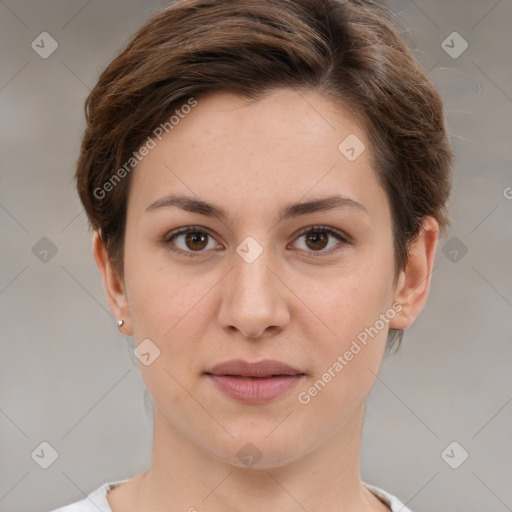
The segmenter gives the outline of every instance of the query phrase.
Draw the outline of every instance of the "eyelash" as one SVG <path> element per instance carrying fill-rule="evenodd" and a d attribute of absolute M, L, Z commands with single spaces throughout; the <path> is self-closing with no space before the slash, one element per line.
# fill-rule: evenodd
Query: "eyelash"
<path fill-rule="evenodd" d="M 341 232 L 328 227 L 319 225 L 320 226 L 311 226 L 300 231 L 297 236 L 297 239 L 304 235 L 309 234 L 325 233 L 339 240 L 339 244 L 335 248 L 328 251 L 308 251 L 312 257 L 321 257 L 325 255 L 330 255 L 337 252 L 343 248 L 343 246 L 351 244 L 348 237 Z M 173 239 L 179 235 L 191 233 L 202 233 L 213 239 L 214 237 L 208 233 L 205 229 L 198 226 L 190 226 L 170 232 L 161 242 L 171 251 L 187 257 L 197 257 L 202 255 L 205 251 L 184 251 L 176 247 L 172 242 Z"/>

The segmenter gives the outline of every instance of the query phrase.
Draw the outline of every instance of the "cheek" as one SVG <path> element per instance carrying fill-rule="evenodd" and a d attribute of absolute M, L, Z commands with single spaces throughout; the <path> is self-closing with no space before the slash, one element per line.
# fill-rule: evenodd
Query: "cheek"
<path fill-rule="evenodd" d="M 147 339 L 151 340 L 159 351 L 158 355 L 150 365 L 139 364 L 142 376 L 153 399 L 164 411 L 190 409 L 191 405 L 189 394 L 183 392 L 182 384 L 190 388 L 191 371 L 195 371 L 195 363 L 193 355 L 199 351 L 204 326 L 211 321 L 206 310 L 207 300 L 200 300 L 215 283 L 214 276 L 203 278 L 171 270 L 169 266 L 158 264 L 154 258 L 151 264 L 144 254 L 133 252 L 126 259 L 125 269 L 130 311 L 136 345 Z M 202 411 L 194 411 L 199 415 Z"/>
<path fill-rule="evenodd" d="M 323 324 L 322 332 L 326 334 L 325 338 L 338 348 L 355 337 L 366 328 L 372 326 L 378 319 L 380 314 L 385 312 L 391 305 L 392 297 L 392 273 L 388 269 L 386 261 L 368 264 L 361 258 L 353 265 L 330 271 L 329 277 L 325 279 L 308 278 L 297 290 L 297 295 L 304 297 L 304 301 L 316 315 L 318 321 Z"/>
<path fill-rule="evenodd" d="M 379 284 L 367 275 L 356 281 L 342 278 L 332 282 L 330 287 L 317 297 L 316 306 L 324 323 L 330 327 L 322 330 L 327 335 L 314 337 L 313 330 L 309 334 L 309 339 L 316 340 L 315 347 L 311 349 L 311 357 L 314 363 L 315 372 L 298 392 L 298 401 L 309 411 L 309 403 L 315 411 L 314 417 L 331 418 L 335 424 L 342 425 L 345 421 L 364 401 L 374 382 L 382 360 L 387 338 L 390 317 L 387 299 L 389 292 L 384 282 Z M 381 315 L 388 313 L 388 322 L 381 320 Z"/>
<path fill-rule="evenodd" d="M 149 246 L 138 245 L 127 240 L 125 258 L 125 273 L 130 311 L 133 326 L 136 340 L 153 337 L 163 343 L 173 336 L 174 332 L 182 330 L 187 326 L 191 327 L 190 319 L 197 316 L 203 305 L 201 299 L 208 289 L 215 285 L 214 276 L 207 273 L 202 277 L 169 263 L 171 259 L 163 250 Z"/>
<path fill-rule="evenodd" d="M 317 340 L 313 353 L 318 373 L 315 377 L 337 383 L 329 386 L 344 395 L 359 394 L 370 387 L 375 377 L 372 372 L 377 373 L 384 352 L 390 321 L 395 313 L 392 307 L 392 250 L 390 245 L 389 251 L 384 251 L 377 257 L 369 251 L 348 266 L 332 273 L 329 280 L 309 279 L 299 292 L 316 315 L 307 317 L 313 321 L 303 323 L 302 328 L 308 330 L 308 339 Z M 322 378 L 323 373 L 331 371 Z"/>

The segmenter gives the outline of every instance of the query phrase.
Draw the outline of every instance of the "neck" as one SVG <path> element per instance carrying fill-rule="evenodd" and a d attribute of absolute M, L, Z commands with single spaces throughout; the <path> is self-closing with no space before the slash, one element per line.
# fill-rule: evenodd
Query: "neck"
<path fill-rule="evenodd" d="M 217 512 L 229 512 L 242 509 L 247 512 L 258 512 L 262 510 L 277 510 L 285 512 L 296 512 L 299 507 L 309 511 L 387 511 L 387 507 L 361 485 L 359 461 L 362 424 L 364 407 L 357 411 L 345 426 L 325 443 L 316 447 L 301 457 L 283 463 L 269 462 L 262 464 L 268 467 L 258 469 L 258 464 L 251 468 L 241 467 L 215 457 L 173 426 L 155 406 L 153 449 L 151 465 L 140 477 L 136 491 L 136 509 L 153 511 L 196 510 L 211 510 Z"/>

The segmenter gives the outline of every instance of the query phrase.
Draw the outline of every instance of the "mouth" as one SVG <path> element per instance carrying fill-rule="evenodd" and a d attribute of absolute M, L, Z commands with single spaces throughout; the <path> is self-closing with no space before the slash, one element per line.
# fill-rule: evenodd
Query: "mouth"
<path fill-rule="evenodd" d="M 265 360 L 257 362 L 250 362 L 238 359 L 225 362 L 215 366 L 209 371 L 205 373 L 214 383 L 219 390 L 235 400 L 251 404 L 263 403 L 279 397 L 295 386 L 306 374 L 299 370 L 279 361 L 271 360 Z"/>
<path fill-rule="evenodd" d="M 262 378 L 267 378 L 279 376 L 285 376 L 304 375 L 305 373 L 285 363 L 275 360 L 264 360 L 256 362 L 251 362 L 240 359 L 234 359 L 216 365 L 212 369 L 204 373 L 220 376 L 245 377 Z"/>

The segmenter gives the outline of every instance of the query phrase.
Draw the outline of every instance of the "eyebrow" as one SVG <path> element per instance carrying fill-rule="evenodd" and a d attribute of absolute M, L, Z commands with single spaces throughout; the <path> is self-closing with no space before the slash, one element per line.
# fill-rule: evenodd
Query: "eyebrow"
<path fill-rule="evenodd" d="M 339 195 L 334 195 L 301 203 L 289 204 L 281 209 L 279 215 L 279 220 L 282 220 L 312 213 L 331 210 L 336 208 L 343 209 L 352 209 L 368 213 L 364 205 L 347 197 Z M 157 200 L 146 208 L 148 212 L 160 209 L 174 206 L 186 211 L 218 219 L 224 221 L 228 218 L 227 212 L 222 208 L 212 204 L 189 196 L 170 194 Z"/>

